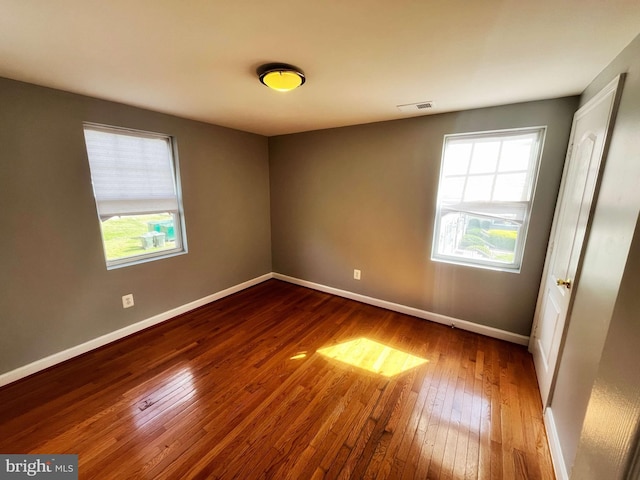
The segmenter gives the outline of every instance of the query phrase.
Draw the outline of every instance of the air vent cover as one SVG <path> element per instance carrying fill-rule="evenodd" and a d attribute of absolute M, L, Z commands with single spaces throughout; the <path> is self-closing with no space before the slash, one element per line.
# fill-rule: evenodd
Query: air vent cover
<path fill-rule="evenodd" d="M 421 111 L 423 112 L 434 108 L 434 102 L 430 101 L 424 101 L 420 102 L 411 104 L 397 105 L 398 109 L 403 112 L 414 112 Z"/>

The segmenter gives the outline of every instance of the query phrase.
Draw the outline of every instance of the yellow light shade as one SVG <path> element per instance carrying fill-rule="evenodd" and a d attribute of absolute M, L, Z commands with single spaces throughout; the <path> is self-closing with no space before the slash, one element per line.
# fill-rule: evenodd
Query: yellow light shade
<path fill-rule="evenodd" d="M 284 65 L 271 65 L 263 66 L 258 72 L 260 80 L 263 84 L 276 91 L 285 92 L 292 90 L 302 85 L 305 81 L 305 77 L 303 73 L 292 67 L 282 64 Z"/>

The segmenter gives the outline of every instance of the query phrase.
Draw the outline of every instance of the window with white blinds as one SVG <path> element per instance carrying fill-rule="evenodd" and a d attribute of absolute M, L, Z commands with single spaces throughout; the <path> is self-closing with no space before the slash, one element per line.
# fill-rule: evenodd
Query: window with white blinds
<path fill-rule="evenodd" d="M 545 128 L 537 128 L 445 136 L 438 194 L 432 254 L 432 259 L 476 266 L 483 266 L 518 271 L 521 265 Z"/>
<path fill-rule="evenodd" d="M 100 222 L 107 265 L 111 267 L 125 265 L 184 251 L 183 224 L 181 214 L 181 205 L 174 143 L 172 137 L 165 135 L 86 123 L 84 127 L 84 133 L 98 215 Z"/>

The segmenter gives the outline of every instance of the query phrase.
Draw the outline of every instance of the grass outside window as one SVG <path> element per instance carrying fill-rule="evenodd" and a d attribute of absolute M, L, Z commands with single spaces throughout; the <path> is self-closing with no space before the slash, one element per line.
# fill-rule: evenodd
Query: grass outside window
<path fill-rule="evenodd" d="M 123 216 L 112 217 L 105 220 L 101 221 L 101 226 L 104 244 L 106 258 L 108 261 L 162 251 L 176 249 L 175 239 L 169 240 L 165 235 L 164 246 L 152 246 L 145 248 L 141 237 L 145 234 L 150 233 L 150 222 L 173 222 L 174 216 L 170 213 L 163 213 L 159 214 L 154 214 Z"/>

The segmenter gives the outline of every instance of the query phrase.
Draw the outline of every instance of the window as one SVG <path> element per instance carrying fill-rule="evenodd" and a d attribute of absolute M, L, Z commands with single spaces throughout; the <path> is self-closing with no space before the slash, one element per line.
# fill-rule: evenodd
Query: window
<path fill-rule="evenodd" d="M 181 213 L 181 202 L 174 139 L 165 135 L 86 123 L 84 127 L 84 132 L 96 205 L 101 228 L 105 256 L 108 269 L 128 265 L 156 258 L 165 257 L 185 252 L 184 224 Z"/>
<path fill-rule="evenodd" d="M 446 135 L 444 141 L 433 242 L 432 259 L 461 264 L 505 270 L 519 271 L 523 254 L 538 166 L 542 150 L 545 128 L 537 128 L 510 130 L 471 134 Z"/>

